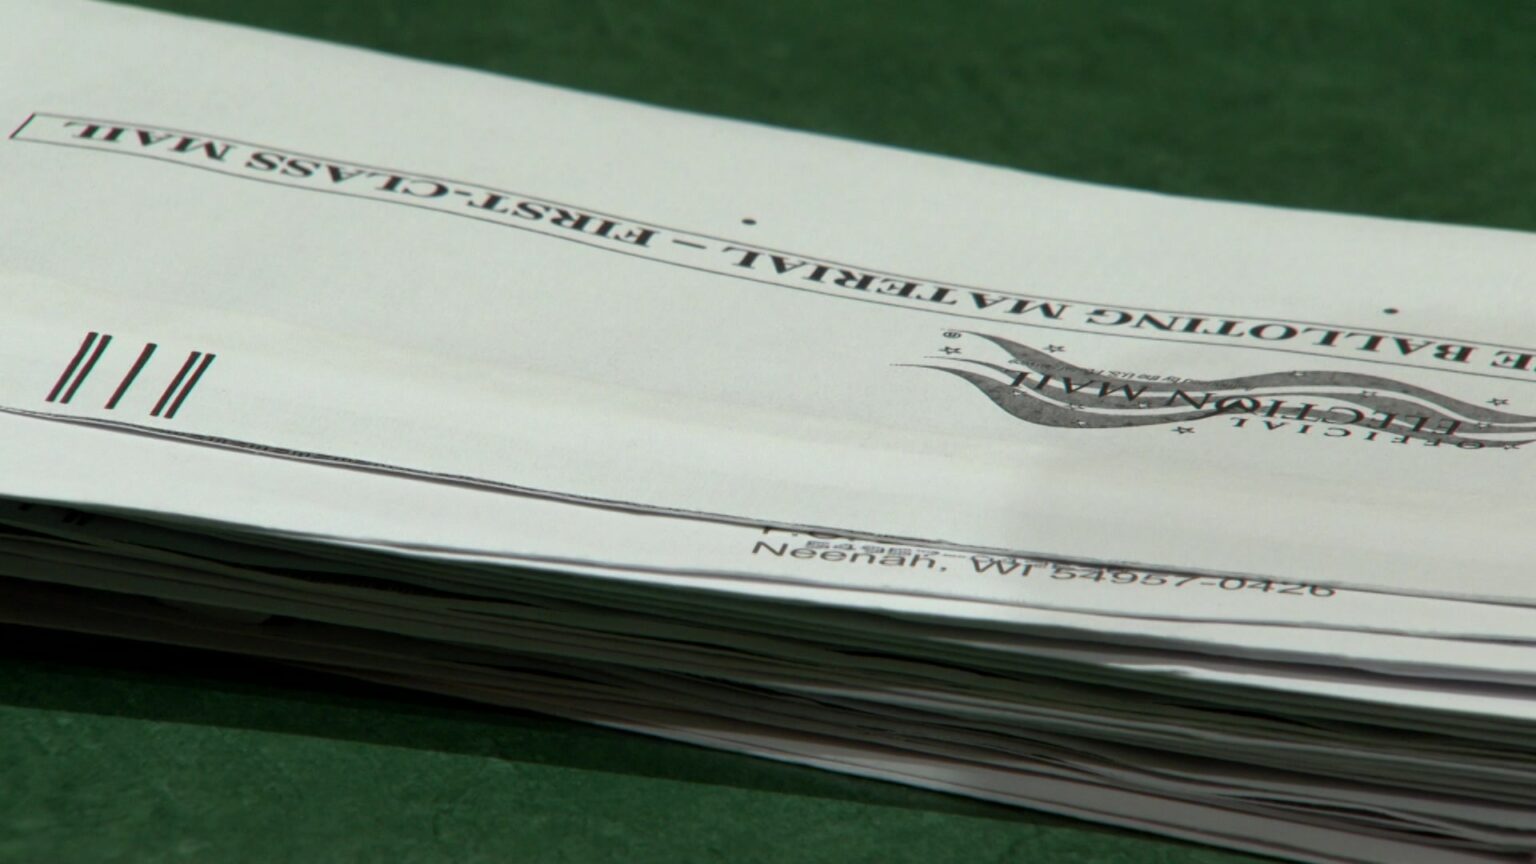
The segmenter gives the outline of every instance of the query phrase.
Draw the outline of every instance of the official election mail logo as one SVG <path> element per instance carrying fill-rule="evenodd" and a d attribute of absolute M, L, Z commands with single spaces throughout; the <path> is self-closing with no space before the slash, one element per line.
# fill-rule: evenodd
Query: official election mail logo
<path fill-rule="evenodd" d="M 1193 434 L 1204 422 L 1215 421 L 1233 428 L 1403 444 L 1412 442 L 1465 449 L 1516 449 L 1536 439 L 1536 417 L 1498 409 L 1509 400 L 1494 397 L 1481 406 L 1393 378 L 1350 371 L 1286 370 L 1221 379 L 1199 380 L 1166 375 L 1090 369 L 1063 360 L 1066 346 L 1051 344 L 1038 348 L 989 334 L 945 331 L 946 344 L 933 359 L 942 363 L 915 364 L 968 382 L 998 408 L 1017 419 L 1041 426 L 1084 430 L 1165 427 L 1180 435 Z"/>

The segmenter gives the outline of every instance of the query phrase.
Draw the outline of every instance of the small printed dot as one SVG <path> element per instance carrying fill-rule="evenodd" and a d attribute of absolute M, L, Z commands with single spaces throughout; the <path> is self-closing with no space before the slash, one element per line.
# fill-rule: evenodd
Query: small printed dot
<path fill-rule="evenodd" d="M 742 224 L 750 226 L 757 224 L 757 220 L 749 217 L 750 218 L 742 218 Z"/>
<path fill-rule="evenodd" d="M 1400 310 L 1394 307 L 1389 307 L 1382 310 L 1384 314 L 1393 315 L 1398 314 Z"/>

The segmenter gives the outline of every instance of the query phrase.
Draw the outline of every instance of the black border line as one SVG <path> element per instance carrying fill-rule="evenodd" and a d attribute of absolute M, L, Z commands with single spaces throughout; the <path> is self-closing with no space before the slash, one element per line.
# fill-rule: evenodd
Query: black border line
<path fill-rule="evenodd" d="M 157 348 L 157 343 L 146 343 L 130 370 L 114 392 L 105 406 L 105 410 L 114 410 L 121 399 L 134 382 Z"/>
<path fill-rule="evenodd" d="M 164 414 L 164 419 L 169 420 L 173 419 L 181 406 L 213 361 L 216 355 L 209 353 L 203 355 L 201 361 L 188 380 Z"/>
<path fill-rule="evenodd" d="M 561 202 L 550 198 L 500 189 L 476 182 L 455 180 L 438 175 L 386 168 L 349 160 L 339 160 L 237 139 L 157 125 L 35 111 L 10 137 L 17 141 L 144 158 L 202 170 L 232 178 L 249 180 L 280 187 L 413 208 L 484 222 L 583 245 L 598 250 L 724 277 L 809 293 L 818 296 L 862 302 L 878 306 L 984 321 L 1002 325 L 1015 325 L 1066 332 L 1192 345 L 1268 351 L 1317 358 L 1335 357 L 1344 362 L 1359 362 L 1517 382 L 1536 383 L 1536 379 L 1458 369 L 1446 369 L 1386 360 L 1350 357 L 1262 345 L 1246 345 L 1208 342 L 1053 325 L 983 316 L 948 310 L 931 309 L 802 287 L 629 251 L 571 236 L 565 236 L 502 220 L 406 201 L 394 201 L 372 196 L 245 176 L 235 171 L 193 163 L 152 153 L 112 150 L 86 144 L 18 137 L 19 133 L 37 117 L 146 128 L 283 153 L 289 155 L 457 186 L 469 186 L 478 190 L 573 209 L 600 217 L 657 229 L 688 237 L 697 237 L 766 253 L 800 257 L 804 254 L 682 229 Z M 1501 346 L 1479 340 L 1294 319 L 1279 320 L 1266 316 L 1135 307 L 1132 311 L 1164 315 L 1249 320 L 1270 323 L 1294 324 L 1344 330 L 1360 330 L 1376 335 L 1430 339 L 1501 351 L 1536 354 L 1536 348 Z M 808 261 L 954 289 L 1004 295 L 1009 298 L 1118 309 L 1126 308 L 1120 303 L 1025 295 L 1007 291 L 916 277 L 812 256 Z"/>
<path fill-rule="evenodd" d="M 99 334 L 94 331 L 88 331 L 77 351 L 49 393 L 45 400 L 50 403 L 55 402 L 67 384 L 73 377 L 80 363 L 95 344 Z"/>
<path fill-rule="evenodd" d="M 167 403 L 180 386 L 189 371 L 202 355 L 197 351 L 191 351 L 176 375 L 157 401 L 151 412 L 151 416 L 159 418 Z"/>
<path fill-rule="evenodd" d="M 18 126 L 11 132 L 8 138 L 15 140 L 32 140 L 30 139 L 22 139 L 18 138 L 21 132 L 38 116 L 38 112 L 33 112 Z M 59 117 L 64 115 L 54 115 L 50 114 L 45 116 Z"/>
<path fill-rule="evenodd" d="M 112 339 L 111 334 L 102 334 L 89 358 L 62 397 L 58 400 L 58 404 L 69 404 L 74 396 L 108 347 Z"/>

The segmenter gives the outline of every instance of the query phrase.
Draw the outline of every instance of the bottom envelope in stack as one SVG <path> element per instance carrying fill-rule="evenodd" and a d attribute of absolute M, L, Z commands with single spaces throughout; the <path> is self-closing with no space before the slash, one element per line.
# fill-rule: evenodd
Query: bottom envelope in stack
<path fill-rule="evenodd" d="M 1228 624 L 1179 622 L 1177 639 L 1156 636 L 1165 622 L 1119 618 L 1124 645 L 1089 641 L 1065 627 L 1011 629 L 955 618 L 880 613 L 873 592 L 832 604 L 756 595 L 740 582 L 627 583 L 603 573 L 560 572 L 448 553 L 429 554 L 201 525 L 12 501 L 0 508 L 0 620 L 251 654 L 420 689 L 1302 860 L 1404 862 L 1521 861 L 1536 853 L 1536 701 L 1522 671 L 1534 649 L 1521 645 L 1294 627 L 1268 628 L 1314 662 L 1275 657 L 1223 658 L 1197 631 L 1233 632 Z M 1326 655 L 1328 644 L 1353 647 L 1355 657 Z"/>

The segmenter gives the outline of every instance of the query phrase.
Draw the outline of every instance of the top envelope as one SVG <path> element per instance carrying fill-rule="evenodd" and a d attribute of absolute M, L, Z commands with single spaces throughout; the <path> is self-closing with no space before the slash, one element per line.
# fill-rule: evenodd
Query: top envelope
<path fill-rule="evenodd" d="M 828 530 L 1038 556 L 1279 577 L 1414 593 L 1533 602 L 1530 467 L 1536 436 L 1536 244 L 1529 235 L 1206 202 L 1114 189 L 672 111 L 286 37 L 97 4 L 24 0 L 0 6 L 0 120 L 13 130 L 0 145 L 0 410 L 214 445 L 650 512 Z"/>

